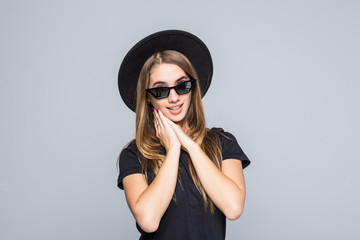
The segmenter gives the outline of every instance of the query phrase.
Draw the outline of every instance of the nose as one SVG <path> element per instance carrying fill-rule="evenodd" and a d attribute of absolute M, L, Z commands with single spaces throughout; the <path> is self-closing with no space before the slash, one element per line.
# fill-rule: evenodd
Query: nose
<path fill-rule="evenodd" d="M 176 92 L 175 89 L 170 89 L 169 96 L 168 95 L 168 100 L 170 103 L 174 103 L 178 101 L 179 101 L 179 96 Z"/>

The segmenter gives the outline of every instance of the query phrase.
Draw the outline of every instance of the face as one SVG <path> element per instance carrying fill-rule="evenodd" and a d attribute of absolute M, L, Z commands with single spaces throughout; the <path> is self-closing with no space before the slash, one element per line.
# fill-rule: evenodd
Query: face
<path fill-rule="evenodd" d="M 159 110 L 168 118 L 174 122 L 178 122 L 183 120 L 189 108 L 191 100 L 191 91 L 185 94 L 179 95 L 176 93 L 175 89 L 171 89 L 168 97 L 161 99 L 157 99 L 150 94 L 148 94 L 148 98 L 154 108 Z M 189 79 L 183 70 L 179 66 L 172 64 L 160 64 L 153 69 L 150 74 L 150 79 L 148 88 L 161 87 L 171 87 L 176 85 Z"/>

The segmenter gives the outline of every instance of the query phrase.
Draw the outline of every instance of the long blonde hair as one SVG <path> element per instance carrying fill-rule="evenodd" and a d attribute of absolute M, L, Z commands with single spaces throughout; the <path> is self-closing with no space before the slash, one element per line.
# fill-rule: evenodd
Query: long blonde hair
<path fill-rule="evenodd" d="M 165 158 L 162 146 L 156 134 L 153 122 L 152 106 L 147 99 L 146 90 L 149 84 L 151 71 L 154 67 L 163 63 L 174 64 L 178 66 L 190 77 L 197 79 L 196 71 L 188 59 L 182 53 L 172 50 L 159 51 L 153 55 L 146 61 L 141 70 L 137 86 L 136 99 L 136 145 L 141 155 L 141 163 L 142 171 L 147 179 L 148 175 L 147 171 L 148 167 L 156 174 L 162 162 Z M 191 91 L 191 101 L 190 106 L 184 120 L 179 123 L 181 125 L 187 123 L 189 128 L 187 133 L 195 142 L 199 144 L 202 149 L 209 157 L 216 166 L 221 169 L 222 158 L 219 139 L 217 134 L 211 130 L 206 129 L 206 122 L 201 97 L 201 93 L 198 81 L 196 81 Z M 204 200 L 205 208 L 209 207 L 212 214 L 214 211 L 214 204 L 207 195 L 202 185 L 188 154 L 186 154 L 192 178 L 198 190 L 201 194 Z"/>

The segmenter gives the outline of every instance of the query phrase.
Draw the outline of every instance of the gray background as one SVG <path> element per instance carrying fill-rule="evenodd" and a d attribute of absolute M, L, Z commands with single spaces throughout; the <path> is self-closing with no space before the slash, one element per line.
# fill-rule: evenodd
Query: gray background
<path fill-rule="evenodd" d="M 120 63 L 128 50 L 141 38 L 158 30 L 171 29 L 183 29 L 198 35 L 208 46 L 212 54 L 215 68 L 212 86 L 204 98 L 208 127 L 217 126 L 233 133 L 253 163 L 246 169 L 247 195 L 245 210 L 240 219 L 228 223 L 227 239 L 359 239 L 360 193 L 358 172 L 359 166 L 359 79 L 360 1 L 166 1 L 80 1 L 0 0 L 0 74 L 1 112 L 0 137 L 0 239 L 138 239 L 138 233 L 122 192 L 116 186 L 117 173 L 116 158 L 122 147 L 134 136 L 135 116 L 121 100 L 117 88 L 117 74 Z"/>

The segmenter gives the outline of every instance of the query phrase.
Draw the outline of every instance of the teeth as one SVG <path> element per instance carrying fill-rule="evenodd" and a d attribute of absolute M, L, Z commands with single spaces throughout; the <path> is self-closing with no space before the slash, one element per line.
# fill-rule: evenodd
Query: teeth
<path fill-rule="evenodd" d="M 169 109 L 171 110 L 175 110 L 180 108 L 180 106 L 176 106 L 178 107 L 170 108 Z"/>

